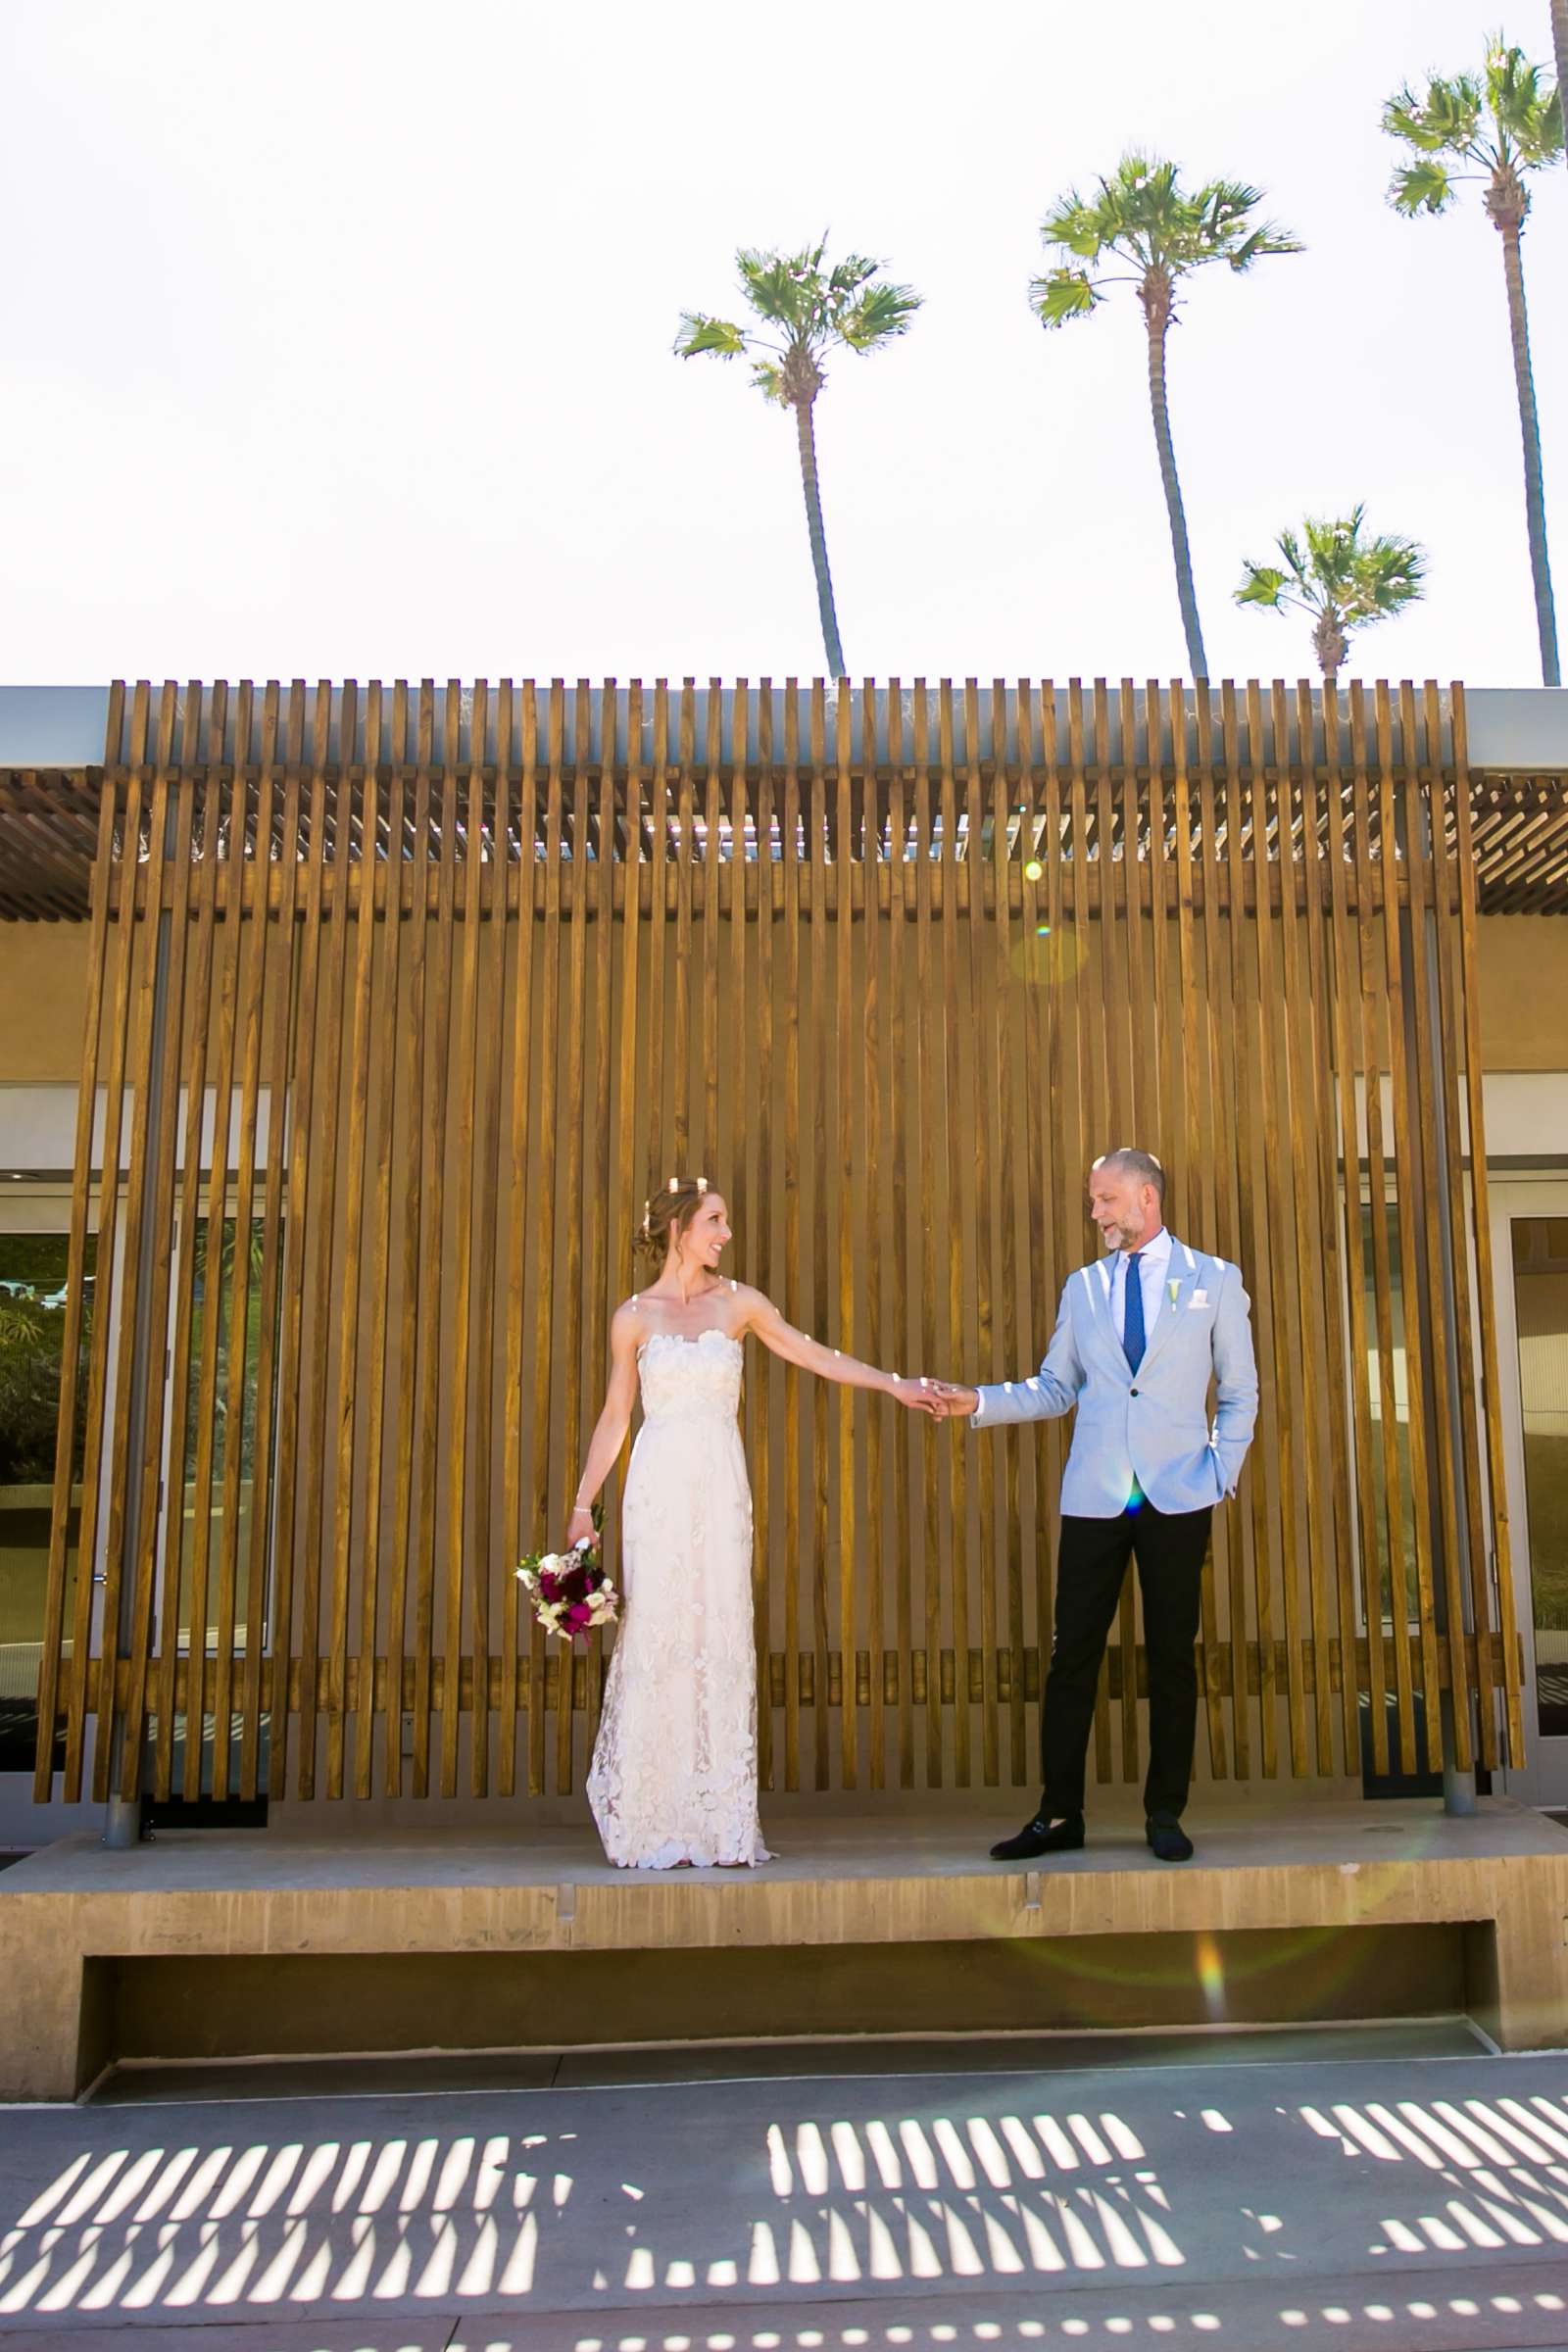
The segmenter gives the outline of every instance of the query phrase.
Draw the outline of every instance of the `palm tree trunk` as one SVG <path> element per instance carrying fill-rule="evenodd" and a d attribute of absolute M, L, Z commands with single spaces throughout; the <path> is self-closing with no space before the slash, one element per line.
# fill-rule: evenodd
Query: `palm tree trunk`
<path fill-rule="evenodd" d="M 1156 316 L 1149 318 L 1148 330 L 1150 394 L 1160 472 L 1167 511 L 1182 619 L 1192 678 L 1207 678 L 1208 671 L 1195 591 L 1186 521 L 1171 433 L 1166 393 L 1164 357 L 1168 316 Z"/>
<path fill-rule="evenodd" d="M 1498 223 L 1502 235 L 1511 341 L 1522 436 L 1528 533 L 1544 684 L 1553 687 L 1561 683 L 1553 595 L 1549 568 L 1541 445 L 1531 360 L 1521 248 L 1522 224 L 1515 220 Z"/>
<path fill-rule="evenodd" d="M 814 445 L 813 403 L 804 400 L 796 403 L 800 461 L 811 554 L 828 672 L 835 681 L 847 675 L 837 618 L 825 541 Z"/>

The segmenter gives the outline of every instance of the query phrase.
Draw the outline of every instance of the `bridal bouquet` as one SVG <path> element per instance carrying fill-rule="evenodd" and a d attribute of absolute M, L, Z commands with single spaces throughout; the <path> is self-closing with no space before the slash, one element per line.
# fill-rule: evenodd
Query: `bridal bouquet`
<path fill-rule="evenodd" d="M 612 1580 L 604 1575 L 601 1544 L 597 1537 L 581 1539 L 571 1550 L 564 1553 L 549 1551 L 525 1554 L 514 1573 L 527 1598 L 535 1621 L 545 1633 L 572 1642 L 577 1635 L 617 1621 L 620 1597 Z"/>

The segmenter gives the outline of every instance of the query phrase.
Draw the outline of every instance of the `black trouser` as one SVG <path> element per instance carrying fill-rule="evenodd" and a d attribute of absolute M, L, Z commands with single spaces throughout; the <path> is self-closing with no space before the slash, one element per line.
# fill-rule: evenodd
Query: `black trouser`
<path fill-rule="evenodd" d="M 1063 1516 L 1060 1527 L 1053 1647 L 1042 1711 L 1043 1812 L 1054 1820 L 1083 1811 L 1086 1756 L 1100 1669 L 1130 1556 L 1136 1557 L 1142 1595 L 1150 1704 L 1150 1761 L 1144 1789 L 1147 1816 L 1177 1820 L 1187 1800 L 1196 1734 L 1197 1683 L 1194 1649 L 1200 1621 L 1201 1569 L 1208 1544 L 1212 1509 L 1162 1515 L 1147 1499 L 1115 1519 Z M 1123 1674 L 1135 1671 L 1133 1658 L 1123 1656 Z"/>

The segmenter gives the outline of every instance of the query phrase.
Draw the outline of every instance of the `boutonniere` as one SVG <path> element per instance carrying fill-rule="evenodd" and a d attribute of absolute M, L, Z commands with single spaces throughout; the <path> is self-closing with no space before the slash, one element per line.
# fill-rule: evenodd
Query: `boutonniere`
<path fill-rule="evenodd" d="M 1180 1288 L 1179 1279 L 1172 1279 L 1167 1282 L 1167 1292 L 1170 1303 L 1174 1306 L 1178 1298 Z"/>

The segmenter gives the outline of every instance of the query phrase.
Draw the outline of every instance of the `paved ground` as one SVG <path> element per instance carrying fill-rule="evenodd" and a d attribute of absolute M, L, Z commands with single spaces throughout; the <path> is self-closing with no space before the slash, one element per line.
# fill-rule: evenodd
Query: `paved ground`
<path fill-rule="evenodd" d="M 356 2078 L 253 2070 L 206 2084 L 147 2080 L 138 2099 L 0 2115 L 0 2339 L 6 2352 L 102 2346 L 130 2327 L 173 2352 L 915 2352 L 1033 2344 L 1397 2347 L 1568 2346 L 1568 2056 L 1494 2058 L 1453 2026 L 1396 2036 L 1239 2037 L 1194 2064 L 1191 2041 L 1000 2052 L 956 2072 L 954 2051 L 910 2053 L 899 2071 L 670 2082 L 668 2056 L 614 2079 L 543 2087 L 356 2090 Z"/>

